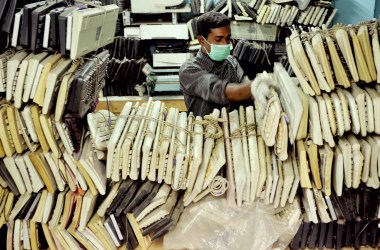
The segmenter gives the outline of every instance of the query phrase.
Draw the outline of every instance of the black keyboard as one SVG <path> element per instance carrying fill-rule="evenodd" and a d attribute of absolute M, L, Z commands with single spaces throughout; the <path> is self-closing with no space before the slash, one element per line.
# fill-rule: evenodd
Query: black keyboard
<path fill-rule="evenodd" d="M 63 6 L 67 6 L 67 3 L 64 1 L 60 2 L 42 6 L 37 8 L 32 12 L 31 21 L 32 26 L 31 27 L 31 40 L 30 47 L 32 50 L 36 50 L 42 48 L 43 39 L 44 33 L 44 28 L 46 15 L 52 10 Z"/>
<path fill-rule="evenodd" d="M 67 17 L 73 13 L 75 11 L 79 9 L 79 7 L 74 6 L 66 8 L 58 17 L 59 35 L 59 45 L 60 43 L 59 49 L 62 55 L 67 55 L 69 54 L 67 50 L 66 51 L 66 46 L 67 26 Z"/>
<path fill-rule="evenodd" d="M 62 8 L 58 8 L 53 10 L 50 12 L 50 30 L 49 32 L 50 36 L 49 45 L 52 49 L 56 50 L 59 49 L 59 23 L 58 19 L 59 15 L 65 10 Z"/>
<path fill-rule="evenodd" d="M 8 33 L 8 34 L 11 33 L 11 30 L 15 12 L 16 10 L 17 0 L 10 0 L 12 1 L 7 1 L 8 3 L 6 10 L 6 12 L 3 12 L 4 16 L 2 24 L 2 31 Z"/>
<path fill-rule="evenodd" d="M 105 85 L 105 79 L 109 57 L 109 50 L 105 50 L 92 58 L 92 60 L 88 60 L 78 72 L 75 76 L 70 89 L 67 105 L 66 109 L 68 113 L 82 118 L 90 109 L 94 105 L 100 91 Z"/>
<path fill-rule="evenodd" d="M 23 7 L 23 10 L 22 23 L 20 31 L 21 36 L 20 37 L 20 45 L 29 48 L 30 46 L 31 28 L 32 30 L 31 19 L 33 10 L 37 9 L 37 8 L 42 6 L 46 4 L 45 0 L 40 2 L 35 3 L 31 4 L 28 4 Z"/>

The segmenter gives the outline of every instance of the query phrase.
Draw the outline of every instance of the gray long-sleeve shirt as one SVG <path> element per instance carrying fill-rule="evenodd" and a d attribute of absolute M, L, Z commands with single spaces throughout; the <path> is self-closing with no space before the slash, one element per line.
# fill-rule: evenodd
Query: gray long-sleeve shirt
<path fill-rule="evenodd" d="M 232 104 L 225 98 L 225 90 L 227 83 L 242 83 L 244 73 L 235 57 L 230 56 L 220 64 L 216 64 L 199 50 L 195 57 L 185 62 L 181 67 L 179 73 L 179 77 L 182 94 L 183 92 L 187 110 L 195 115 L 203 116 L 212 113 L 213 109 L 218 108 L 227 107 L 229 112 L 234 109 L 240 104 L 236 103 Z"/>

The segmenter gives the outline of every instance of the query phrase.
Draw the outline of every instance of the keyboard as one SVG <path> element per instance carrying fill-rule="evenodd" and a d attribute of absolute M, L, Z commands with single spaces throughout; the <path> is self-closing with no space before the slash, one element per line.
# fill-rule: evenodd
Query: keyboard
<path fill-rule="evenodd" d="M 100 91 L 104 87 L 105 83 L 105 79 L 107 67 L 109 59 L 109 54 L 108 50 L 104 50 L 104 51 L 98 54 L 84 64 L 82 68 L 78 70 L 74 78 L 69 94 L 66 110 L 73 115 L 82 118 L 90 109 L 94 105 Z"/>

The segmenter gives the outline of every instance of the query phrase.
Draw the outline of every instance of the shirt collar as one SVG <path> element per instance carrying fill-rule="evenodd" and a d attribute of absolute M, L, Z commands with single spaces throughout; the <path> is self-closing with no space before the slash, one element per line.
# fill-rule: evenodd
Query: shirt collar
<path fill-rule="evenodd" d="M 228 60 L 227 59 L 222 62 L 219 66 L 211 60 L 208 56 L 203 53 L 201 49 L 198 52 L 196 57 L 198 58 L 200 62 L 205 68 L 208 72 L 210 72 L 215 68 L 223 68 L 228 64 Z"/>

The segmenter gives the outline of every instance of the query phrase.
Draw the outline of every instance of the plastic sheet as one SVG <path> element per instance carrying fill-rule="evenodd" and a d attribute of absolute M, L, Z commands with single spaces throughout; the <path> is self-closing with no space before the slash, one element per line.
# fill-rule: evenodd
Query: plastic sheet
<path fill-rule="evenodd" d="M 285 249 L 289 244 L 296 233 L 302 220 L 298 219 L 292 226 L 289 222 L 276 216 L 273 206 L 267 206 L 262 202 L 253 202 L 242 206 L 238 208 L 230 207 L 224 198 L 217 198 L 209 196 L 197 203 L 191 205 L 185 209 L 176 227 L 164 237 L 164 249 L 216 249 L 220 250 L 247 249 L 263 250 L 270 249 Z"/>

